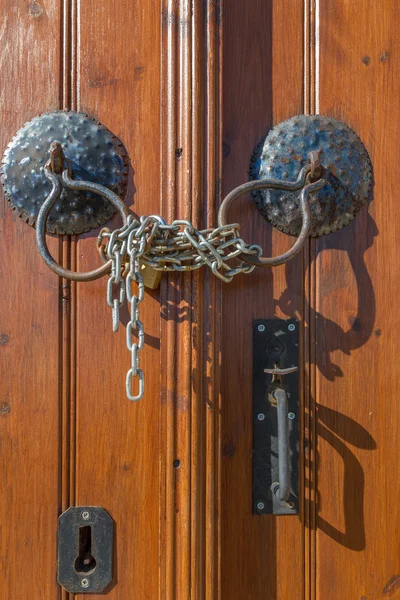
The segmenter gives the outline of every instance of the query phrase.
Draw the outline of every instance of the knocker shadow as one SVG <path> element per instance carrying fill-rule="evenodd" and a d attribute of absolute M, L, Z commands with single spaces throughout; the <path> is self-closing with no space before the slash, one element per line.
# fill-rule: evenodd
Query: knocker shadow
<path fill-rule="evenodd" d="M 343 327 L 337 323 L 316 310 L 314 306 L 310 306 L 306 297 L 304 310 L 305 321 L 316 322 L 317 332 L 323 332 L 315 359 L 317 368 L 329 381 L 334 381 L 336 377 L 342 377 L 343 373 L 338 365 L 333 362 L 332 355 L 335 351 L 339 350 L 348 355 L 365 344 L 374 332 L 379 337 L 381 330 L 374 331 L 376 308 L 375 294 L 372 282 L 365 263 L 365 254 L 372 245 L 379 232 L 374 220 L 365 208 L 356 218 L 351 225 L 337 233 L 331 233 L 318 244 L 317 260 L 327 250 L 339 250 L 347 253 L 348 259 L 352 268 L 357 289 L 357 310 L 354 316 L 349 317 L 349 328 L 346 332 Z M 276 302 L 274 307 L 280 309 L 288 318 L 295 318 L 302 313 L 301 298 L 298 292 L 302 285 L 302 272 L 293 261 L 286 264 L 286 278 L 288 286 Z"/>
<path fill-rule="evenodd" d="M 303 314 L 307 325 L 315 323 L 315 335 L 318 343 L 315 355 L 315 364 L 322 375 L 331 382 L 338 377 L 343 377 L 343 373 L 332 357 L 335 352 L 340 351 L 349 355 L 365 344 L 372 335 L 381 336 L 381 330 L 374 330 L 376 310 L 375 294 L 372 282 L 365 263 L 365 254 L 372 245 L 379 232 L 373 219 L 365 208 L 350 226 L 336 234 L 331 234 L 319 242 L 316 260 L 320 259 L 324 250 L 339 250 L 346 253 L 353 272 L 357 291 L 357 309 L 354 315 L 348 318 L 349 326 L 348 330 L 338 323 L 326 317 L 313 306 L 306 304 L 304 308 L 300 305 L 299 295 L 293 292 L 302 287 L 302 274 L 300 270 L 296 270 L 294 262 L 286 264 L 286 279 L 289 285 L 276 302 L 276 306 L 288 317 L 295 317 Z M 317 516 L 317 527 L 338 543 L 352 550 L 359 551 L 365 547 L 364 510 L 364 475 L 362 464 L 347 444 L 363 450 L 376 450 L 375 440 L 361 425 L 347 416 L 335 410 L 315 403 L 312 398 L 310 409 L 312 420 L 316 422 L 318 438 L 329 445 L 336 451 L 343 461 L 343 484 L 341 497 L 332 501 L 339 504 L 344 520 L 344 526 L 340 529 L 319 515 L 319 510 L 323 508 L 318 490 L 318 473 L 320 458 L 316 452 L 315 467 L 316 481 L 306 481 L 305 485 L 316 489 L 315 509 Z M 340 263 L 332 265 L 335 270 L 335 284 L 340 276 Z M 320 296 L 324 289 L 329 289 L 329 281 L 325 277 L 324 286 L 320 291 Z M 323 278 L 323 273 L 318 270 L 323 263 L 317 266 L 317 279 Z M 310 504 L 306 501 L 304 514 L 309 515 Z M 305 465 L 312 474 L 312 466 L 306 457 Z M 330 257 L 330 261 L 335 261 L 335 257 Z M 349 280 L 346 285 L 353 285 Z"/>
<path fill-rule="evenodd" d="M 364 493 L 365 485 L 363 468 L 359 460 L 346 444 L 350 444 L 359 449 L 366 450 L 375 450 L 377 446 L 373 437 L 362 426 L 352 419 L 332 409 L 317 404 L 315 411 L 311 408 L 311 419 L 316 418 L 318 437 L 334 448 L 343 461 L 343 484 L 341 496 L 329 501 L 339 505 L 339 509 L 344 519 L 344 526 L 343 531 L 331 524 L 319 514 L 321 506 L 321 499 L 318 490 L 318 471 L 320 462 L 318 452 L 316 456 L 315 463 L 316 482 L 306 481 L 305 486 L 316 487 L 315 511 L 317 516 L 316 526 L 322 531 L 338 543 L 351 550 L 362 551 L 365 547 L 364 506 Z M 310 505 L 306 500 L 304 514 L 308 516 Z M 306 460 L 305 466 L 311 469 L 312 465 Z"/>

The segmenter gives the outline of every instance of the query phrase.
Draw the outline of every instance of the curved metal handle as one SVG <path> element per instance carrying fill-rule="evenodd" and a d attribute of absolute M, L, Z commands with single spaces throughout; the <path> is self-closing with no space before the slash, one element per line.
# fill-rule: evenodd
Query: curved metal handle
<path fill-rule="evenodd" d="M 112 264 L 111 260 L 94 270 L 87 272 L 76 272 L 65 268 L 55 261 L 48 249 L 46 241 L 46 222 L 50 212 L 55 203 L 60 197 L 62 190 L 62 184 L 73 190 L 89 191 L 101 196 L 113 204 L 118 211 L 125 226 L 128 216 L 128 209 L 119 197 L 119 196 L 107 188 L 99 184 L 86 181 L 73 180 L 70 176 L 71 170 L 71 166 L 69 161 L 62 155 L 61 145 L 55 142 L 52 148 L 50 160 L 46 163 L 44 171 L 46 176 L 52 183 L 52 189 L 42 206 L 38 214 L 36 228 L 36 238 L 39 251 L 43 259 L 51 270 L 61 277 L 71 280 L 78 281 L 91 281 L 97 279 L 110 272 Z M 56 173 L 61 173 L 62 170 L 62 179 Z M 67 168 L 62 169 L 62 165 L 67 165 Z M 59 154 L 56 152 L 61 152 L 61 159 Z"/>
<path fill-rule="evenodd" d="M 222 202 L 218 214 L 218 224 L 220 228 L 228 223 L 227 215 L 230 205 L 238 198 L 246 193 L 257 190 L 266 189 L 278 189 L 288 191 L 298 191 L 303 187 L 300 198 L 300 205 L 302 216 L 302 227 L 298 238 L 291 248 L 286 252 L 280 256 L 268 258 L 243 254 L 240 257 L 243 261 L 253 265 L 265 267 L 271 267 L 286 263 L 299 253 L 309 235 L 311 224 L 311 214 L 308 199 L 309 194 L 323 187 L 326 183 L 325 179 L 319 179 L 318 181 L 306 184 L 307 178 L 313 171 L 313 164 L 308 164 L 301 170 L 297 179 L 295 182 L 284 182 L 280 180 L 270 179 L 255 180 L 241 185 L 236 188 L 229 193 Z"/>
<path fill-rule="evenodd" d="M 271 489 L 280 502 L 286 502 L 290 494 L 290 464 L 289 431 L 288 408 L 288 400 L 286 392 L 283 388 L 276 388 L 273 393 L 277 406 L 278 444 L 279 482 L 275 482 L 271 485 Z"/>
<path fill-rule="evenodd" d="M 290 374 L 295 372 L 298 371 L 298 366 L 293 366 L 295 367 L 281 368 L 276 367 L 272 369 L 264 369 L 264 373 L 276 375 L 281 375 L 279 376 Z"/>

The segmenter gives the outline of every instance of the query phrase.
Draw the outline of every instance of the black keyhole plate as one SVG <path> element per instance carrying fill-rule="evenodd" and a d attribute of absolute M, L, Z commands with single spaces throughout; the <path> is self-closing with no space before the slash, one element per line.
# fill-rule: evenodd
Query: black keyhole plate
<path fill-rule="evenodd" d="M 58 582 L 69 592 L 74 594 L 81 593 L 100 593 L 112 582 L 113 554 L 113 521 L 109 514 L 101 507 L 71 507 L 60 516 L 58 531 Z"/>

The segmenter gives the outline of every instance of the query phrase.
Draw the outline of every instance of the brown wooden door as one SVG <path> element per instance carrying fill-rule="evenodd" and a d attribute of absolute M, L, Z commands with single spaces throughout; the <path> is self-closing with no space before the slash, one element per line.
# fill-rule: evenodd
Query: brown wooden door
<path fill-rule="evenodd" d="M 141 366 L 146 375 L 146 395 L 139 404 L 125 398 L 124 379 L 130 360 L 125 345 L 126 313 L 122 314 L 120 332 L 112 335 L 105 280 L 75 285 L 57 278 L 44 264 L 36 249 L 34 231 L 11 211 L 5 199 L 1 204 L 0 421 L 1 465 L 0 524 L 0 597 L 6 600 L 71 598 L 56 582 L 57 516 L 69 506 L 100 505 L 110 512 L 116 525 L 113 583 L 107 591 L 109 599 L 348 600 L 400 597 L 399 424 L 398 414 L 399 358 L 397 298 L 399 291 L 397 200 L 400 70 L 400 18 L 396 1 L 351 0 L 173 0 L 0 0 L 1 138 L 2 150 L 25 121 L 43 112 L 66 108 L 95 115 L 123 141 L 131 158 L 127 202 L 135 214 L 161 214 L 168 220 L 190 218 L 200 227 L 215 226 L 217 205 L 226 193 L 246 180 L 252 148 L 273 124 L 300 113 L 321 113 L 341 119 L 356 131 L 370 152 L 374 173 L 373 200 L 347 229 L 308 243 L 302 254 L 285 266 L 257 271 L 223 285 L 208 272 L 164 276 L 159 291 L 147 291 L 142 313 L 146 336 Z M 297 317 L 301 323 L 301 421 L 300 516 L 277 517 L 252 515 L 252 319 Z M 267 226 L 247 197 L 231 213 L 242 225 L 243 238 L 261 245 L 268 256 L 288 249 L 291 240 Z M 78 237 L 49 238 L 50 251 L 63 265 L 86 271 L 98 262 L 94 233 Z"/>

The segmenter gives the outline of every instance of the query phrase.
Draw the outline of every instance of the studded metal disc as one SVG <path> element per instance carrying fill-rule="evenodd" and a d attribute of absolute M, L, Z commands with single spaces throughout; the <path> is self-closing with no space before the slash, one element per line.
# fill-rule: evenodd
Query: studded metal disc
<path fill-rule="evenodd" d="M 275 126 L 256 148 L 251 159 L 250 172 L 250 179 L 272 178 L 287 182 L 296 180 L 302 167 L 307 164 L 310 152 L 320 150 L 320 160 L 323 167 L 323 176 L 328 180 L 324 187 L 310 195 L 312 221 L 311 236 L 320 236 L 340 229 L 352 221 L 354 217 L 367 201 L 372 185 L 372 167 L 367 151 L 357 135 L 348 127 L 335 119 L 319 115 L 311 116 L 301 115 L 290 119 Z M 288 192 L 276 190 L 264 190 L 254 192 L 255 203 L 267 221 L 279 230 L 297 237 L 301 231 L 302 220 L 299 204 L 300 192 Z"/>
<path fill-rule="evenodd" d="M 128 157 L 120 140 L 94 118 L 82 113 L 62 111 L 44 114 L 25 124 L 17 133 L 6 149 L 2 163 L 2 181 L 6 196 L 15 212 L 31 226 L 35 226 L 37 215 L 41 206 L 51 190 L 51 185 L 44 173 L 44 166 L 49 158 L 49 148 L 52 141 L 59 141 L 62 145 L 64 153 L 71 163 L 73 178 L 102 184 L 122 197 L 126 194 L 128 163 Z M 102 225 L 108 221 L 116 211 L 104 198 L 89 192 L 75 191 L 63 188 L 62 194 L 51 212 L 47 222 L 47 231 L 51 233 L 64 234 L 81 234 Z"/>

